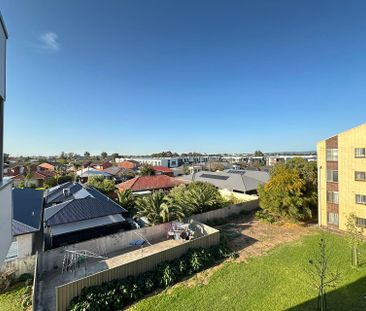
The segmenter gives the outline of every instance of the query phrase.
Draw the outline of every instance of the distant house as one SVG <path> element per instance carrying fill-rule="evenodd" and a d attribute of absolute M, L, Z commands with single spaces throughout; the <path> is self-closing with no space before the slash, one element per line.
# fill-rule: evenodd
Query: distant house
<path fill-rule="evenodd" d="M 227 171 L 217 172 L 201 171 L 193 174 L 181 177 L 181 179 L 191 182 L 196 181 L 207 182 L 215 186 L 220 189 L 226 189 L 230 191 L 247 194 L 256 194 L 257 192 L 258 185 L 263 184 L 269 181 L 270 176 L 268 172 L 261 171 L 247 170 L 225 170 Z"/>
<path fill-rule="evenodd" d="M 42 187 L 43 187 L 45 180 L 46 180 L 55 176 L 55 173 L 52 171 L 45 171 L 47 170 L 39 172 L 36 171 L 32 172 L 30 179 L 26 180 L 26 174 L 24 173 L 11 177 L 13 184 L 14 187 L 18 187 L 22 182 L 27 182 L 27 186 L 33 186 L 37 188 Z"/>
<path fill-rule="evenodd" d="M 112 175 L 104 171 L 95 169 L 96 168 L 91 167 L 87 167 L 77 171 L 76 174 L 80 177 L 80 181 L 83 183 L 85 183 L 88 181 L 89 177 L 96 176 L 102 176 L 108 179 L 112 179 Z"/>
<path fill-rule="evenodd" d="M 113 176 L 114 180 L 118 182 L 121 182 L 126 181 L 134 177 L 136 172 L 131 169 L 129 169 L 117 166 L 112 166 L 102 171 Z"/>
<path fill-rule="evenodd" d="M 97 170 L 100 170 L 101 171 L 106 169 L 112 166 L 113 166 L 113 164 L 109 162 L 94 162 L 90 163 L 89 167 L 91 167 Z"/>
<path fill-rule="evenodd" d="M 151 193 L 152 191 L 161 190 L 167 191 L 182 183 L 183 182 L 174 178 L 164 175 L 155 175 L 153 176 L 139 176 L 125 182 L 121 183 L 116 186 L 119 191 L 124 191 L 130 189 L 136 194 L 142 194 L 140 195 Z"/>
<path fill-rule="evenodd" d="M 117 163 L 118 166 L 122 168 L 133 170 L 137 169 L 139 165 L 139 162 L 132 160 L 124 160 L 122 161 Z"/>
<path fill-rule="evenodd" d="M 46 162 L 44 162 L 38 165 L 37 166 L 37 171 L 41 172 L 44 171 L 55 171 L 57 169 L 57 165 L 52 163 Z"/>
<path fill-rule="evenodd" d="M 13 240 L 7 256 L 7 260 L 25 257 L 34 254 L 36 250 L 40 250 L 42 245 L 41 225 L 42 221 L 43 197 L 43 191 L 28 188 L 24 189 L 12 189 L 13 201 L 13 213 L 12 228 Z"/>
<path fill-rule="evenodd" d="M 11 166 L 10 166 L 7 168 L 5 176 L 12 177 L 16 176 L 20 174 L 23 174 L 25 169 L 23 165 L 15 165 Z"/>
<path fill-rule="evenodd" d="M 95 238 L 104 235 L 112 234 L 124 229 L 125 219 L 123 216 L 127 211 L 103 194 L 95 189 L 82 186 L 81 184 L 69 182 L 53 188 L 49 190 L 45 197 L 46 205 L 44 212 L 44 229 L 46 240 L 46 248 L 52 248 Z"/>
<path fill-rule="evenodd" d="M 173 170 L 167 167 L 163 166 L 153 166 L 153 170 L 154 170 L 156 175 L 164 175 L 172 177 L 174 176 L 174 174 Z"/>

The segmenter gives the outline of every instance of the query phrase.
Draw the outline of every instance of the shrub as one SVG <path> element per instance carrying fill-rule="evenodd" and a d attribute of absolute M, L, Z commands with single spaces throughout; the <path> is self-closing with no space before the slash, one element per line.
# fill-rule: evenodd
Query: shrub
<path fill-rule="evenodd" d="M 103 310 L 119 310 L 159 288 L 166 288 L 188 275 L 198 272 L 213 265 L 215 261 L 234 256 L 230 249 L 224 244 L 213 246 L 208 249 L 199 248 L 190 250 L 179 258 L 169 262 L 164 262 L 158 265 L 155 270 L 146 272 L 137 276 L 130 276 L 124 279 L 111 281 L 100 285 L 84 288 L 79 296 L 74 298 L 71 302 L 69 308 L 70 311 Z"/>

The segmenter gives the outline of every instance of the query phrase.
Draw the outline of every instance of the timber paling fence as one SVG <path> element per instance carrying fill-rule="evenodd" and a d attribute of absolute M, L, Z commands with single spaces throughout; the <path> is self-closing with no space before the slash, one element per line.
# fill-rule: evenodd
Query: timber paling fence
<path fill-rule="evenodd" d="M 56 311 L 65 311 L 73 298 L 79 295 L 83 288 L 101 284 L 116 279 L 122 279 L 132 275 L 138 275 L 144 272 L 152 270 L 161 262 L 173 260 L 181 256 L 189 250 L 189 249 L 202 247 L 203 248 L 208 248 L 211 246 L 219 244 L 220 240 L 220 232 L 217 230 L 208 226 L 197 222 L 196 224 L 205 232 L 205 235 L 199 237 L 182 243 L 160 252 L 151 254 L 126 263 L 116 267 L 102 271 L 69 283 L 63 285 L 56 288 Z"/>

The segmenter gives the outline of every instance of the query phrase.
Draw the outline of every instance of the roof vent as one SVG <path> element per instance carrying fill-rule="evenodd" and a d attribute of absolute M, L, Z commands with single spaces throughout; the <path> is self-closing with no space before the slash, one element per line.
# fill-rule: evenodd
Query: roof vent
<path fill-rule="evenodd" d="M 70 189 L 68 188 L 64 188 L 63 190 L 63 194 L 65 197 L 70 195 Z"/>

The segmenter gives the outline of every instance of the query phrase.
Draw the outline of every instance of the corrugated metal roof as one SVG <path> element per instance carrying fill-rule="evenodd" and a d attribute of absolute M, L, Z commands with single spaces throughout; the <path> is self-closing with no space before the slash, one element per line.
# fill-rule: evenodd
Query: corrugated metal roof
<path fill-rule="evenodd" d="M 18 222 L 30 227 L 38 229 L 40 228 L 41 220 L 41 213 L 43 205 L 43 191 L 27 188 L 23 189 L 12 189 L 13 207 L 13 219 Z"/>
<path fill-rule="evenodd" d="M 75 199 L 50 207 L 45 210 L 45 221 L 47 226 L 51 226 L 75 222 L 91 219 L 99 217 L 123 213 L 125 210 L 111 200 L 107 201 L 103 201 L 99 199 L 91 197 L 87 197 L 82 199 Z M 56 213 L 54 211 L 57 209 Z"/>
<path fill-rule="evenodd" d="M 118 215 L 113 215 L 105 216 L 77 222 L 53 226 L 51 229 L 51 236 L 55 236 L 59 235 L 78 231 L 101 226 L 108 225 L 116 223 L 124 222 L 125 220 L 121 215 L 117 214 Z"/>
<path fill-rule="evenodd" d="M 35 228 L 13 219 L 12 222 L 12 232 L 13 236 L 35 232 L 39 230 L 39 228 Z"/>
<path fill-rule="evenodd" d="M 258 185 L 268 182 L 269 178 L 269 174 L 267 172 L 243 170 L 237 173 L 225 171 L 219 172 L 213 172 L 201 171 L 187 176 L 183 176 L 182 179 L 187 179 L 191 181 L 196 181 L 207 182 L 212 184 L 221 189 L 227 189 L 231 191 L 240 191 L 244 193 L 250 191 L 257 190 Z"/>

